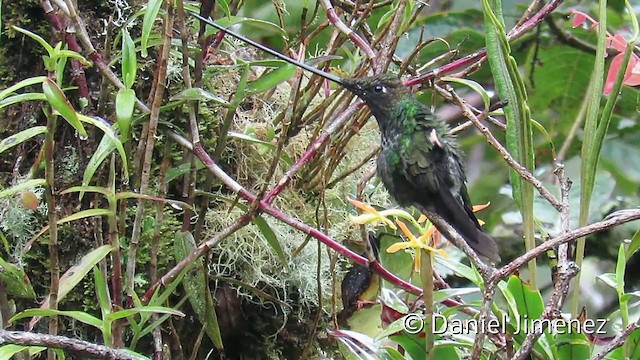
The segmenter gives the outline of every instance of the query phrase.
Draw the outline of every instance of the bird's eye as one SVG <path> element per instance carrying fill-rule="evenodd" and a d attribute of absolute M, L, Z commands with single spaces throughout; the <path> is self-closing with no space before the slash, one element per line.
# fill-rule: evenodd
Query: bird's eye
<path fill-rule="evenodd" d="M 384 92 L 384 86 L 380 85 L 376 85 L 374 88 L 374 92 L 378 94 Z"/>

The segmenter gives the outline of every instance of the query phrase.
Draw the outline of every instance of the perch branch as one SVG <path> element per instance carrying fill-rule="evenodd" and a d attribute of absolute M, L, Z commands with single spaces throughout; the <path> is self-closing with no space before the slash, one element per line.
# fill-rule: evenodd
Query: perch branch
<path fill-rule="evenodd" d="M 139 360 L 140 357 L 131 355 L 115 349 L 85 341 L 73 339 L 62 336 L 57 336 L 21 331 L 8 331 L 0 329 L 0 345 L 14 344 L 24 346 L 41 346 L 49 348 L 56 348 L 65 350 L 75 353 L 79 355 L 95 357 L 114 360 Z"/>

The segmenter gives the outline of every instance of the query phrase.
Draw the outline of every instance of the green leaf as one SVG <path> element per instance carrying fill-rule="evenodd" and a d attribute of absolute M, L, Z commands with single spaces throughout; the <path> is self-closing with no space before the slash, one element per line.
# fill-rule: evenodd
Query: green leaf
<path fill-rule="evenodd" d="M 479 94 L 483 98 L 484 111 L 488 111 L 490 107 L 490 96 L 484 88 L 478 83 L 472 80 L 459 78 L 449 77 L 442 77 L 441 80 L 447 82 L 452 82 L 464 85 L 468 87 Z"/>
<path fill-rule="evenodd" d="M 269 245 L 274 251 L 284 266 L 286 271 L 289 271 L 289 265 L 287 259 L 279 242 L 276 235 L 266 221 L 259 215 L 254 217 L 254 222 L 257 226 L 262 234 Z"/>
<path fill-rule="evenodd" d="M 521 280 L 519 277 L 513 275 L 508 278 L 506 290 L 512 297 L 516 307 L 517 313 L 512 314 L 510 324 L 515 330 L 514 339 L 521 343 L 527 333 L 523 329 L 530 329 L 534 328 L 534 320 L 541 318 L 544 310 L 544 303 L 539 290 L 535 289 L 530 285 Z M 534 347 L 549 358 L 555 358 L 547 337 L 548 330 L 539 340 Z"/>
<path fill-rule="evenodd" d="M 616 274 L 612 273 L 605 273 L 598 276 L 597 277 L 600 281 L 614 289 L 618 289 L 616 288 L 618 287 Z"/>
<path fill-rule="evenodd" d="M 58 220 L 57 223 L 59 225 L 64 223 L 73 221 L 89 217 L 98 216 L 107 216 L 112 215 L 110 210 L 97 208 L 98 209 L 90 209 L 84 210 L 77 212 Z"/>
<path fill-rule="evenodd" d="M 88 325 L 95 327 L 102 331 L 103 321 L 85 312 L 79 311 L 69 311 L 55 310 L 41 307 L 40 309 L 28 309 L 21 312 L 12 317 L 9 321 L 12 322 L 24 318 L 33 317 L 60 316 L 68 316 Z"/>
<path fill-rule="evenodd" d="M 609 120 L 603 110 L 602 119 L 599 120 L 600 106 L 604 81 L 604 73 L 606 50 L 606 31 L 598 31 L 596 54 L 590 85 L 587 92 L 588 100 L 585 121 L 583 129 L 583 139 L 581 151 L 581 168 L 580 181 L 581 187 L 579 217 L 579 226 L 585 226 L 588 221 L 591 199 L 596 180 L 596 173 L 598 165 L 599 156 L 606 131 L 601 128 L 605 120 L 607 127 Z M 599 1 L 599 11 L 598 15 L 599 29 L 607 29 L 607 16 L 606 1 Z M 580 238 L 577 242 L 575 253 L 576 264 L 580 267 L 584 256 L 585 238 Z M 579 291 L 573 290 L 571 302 L 571 308 L 572 314 L 577 315 L 579 302 Z M 579 289 L 581 273 L 578 273 L 573 282 L 573 289 Z"/>
<path fill-rule="evenodd" d="M 182 284 L 189 298 L 189 300 L 200 321 L 205 327 L 207 334 L 214 344 L 217 349 L 222 350 L 223 346 L 220 330 L 213 300 L 206 275 L 204 264 L 202 258 L 197 258 L 193 264 L 193 271 L 188 272 L 185 276 Z M 197 248 L 191 232 L 178 232 L 174 244 L 174 249 L 175 257 L 178 261 L 186 257 Z"/>
<path fill-rule="evenodd" d="M 411 359 L 426 359 L 425 339 L 420 337 L 419 335 L 403 332 L 399 334 L 401 335 L 389 336 L 389 339 L 399 344 L 411 357 Z"/>
<path fill-rule="evenodd" d="M 120 319 L 126 318 L 138 314 L 145 313 L 154 314 L 152 313 L 168 314 L 183 317 L 186 315 L 183 312 L 166 307 L 158 306 L 144 306 L 144 307 L 128 309 L 118 311 L 112 313 L 107 316 L 107 320 L 110 322 Z"/>
<path fill-rule="evenodd" d="M 130 90 L 134 84 L 137 70 L 137 63 L 135 47 L 134 43 L 128 31 L 126 25 L 122 30 L 122 72 L 123 82 L 126 90 Z"/>
<path fill-rule="evenodd" d="M 76 286 L 96 264 L 106 257 L 112 250 L 111 245 L 104 245 L 91 251 L 85 255 L 75 264 L 66 271 L 60 278 L 58 292 L 58 302 L 62 302 L 63 300 L 70 291 L 76 287 Z M 47 297 L 40 307 L 40 309 L 47 309 L 50 307 L 49 298 Z M 35 318 L 29 322 L 29 328 L 33 328 L 39 319 Z"/>
<path fill-rule="evenodd" d="M 102 130 L 107 137 L 111 139 L 120 156 L 123 165 L 124 175 L 125 179 L 129 177 L 127 156 L 122 143 L 115 134 L 113 130 L 105 121 L 101 119 L 78 114 L 79 119 L 84 122 L 90 123 Z"/>
<path fill-rule="evenodd" d="M 112 195 L 111 190 L 107 188 L 103 187 L 93 186 L 76 186 L 64 190 L 59 193 L 62 194 L 66 194 L 74 192 L 92 192 L 99 193 L 103 195 L 108 196 Z"/>
<path fill-rule="evenodd" d="M 116 199 L 120 200 L 121 199 L 127 199 L 131 198 L 142 199 L 146 200 L 172 204 L 180 207 L 183 209 L 194 209 L 191 205 L 182 201 L 176 200 L 155 196 L 136 193 L 130 192 L 121 192 L 116 194 Z"/>
<path fill-rule="evenodd" d="M 232 16 L 216 19 L 216 23 L 224 27 L 229 27 L 232 25 L 239 24 L 248 25 L 252 27 L 258 28 L 262 30 L 266 33 L 268 33 L 285 38 L 287 38 L 288 35 L 285 30 L 278 25 L 271 22 L 252 18 Z M 209 36 L 218 33 L 216 29 L 212 27 L 207 27 L 207 29 L 205 32 L 205 36 Z"/>
<path fill-rule="evenodd" d="M 586 359 L 590 358 L 591 347 L 591 343 L 583 332 L 573 328 L 569 327 L 558 328 L 558 334 L 556 337 L 556 344 L 558 356 L 557 360 L 573 360 Z"/>
<path fill-rule="evenodd" d="M 16 91 L 25 87 L 40 84 L 46 79 L 46 76 L 39 76 L 35 77 L 31 77 L 23 80 L 1 91 L 0 92 L 0 100 L 4 99 L 11 94 L 16 92 Z"/>
<path fill-rule="evenodd" d="M 296 69 L 294 65 L 290 64 L 286 64 L 280 67 L 279 67 L 274 70 L 266 72 L 261 76 L 257 79 L 249 83 L 248 82 L 247 93 L 253 94 L 266 91 L 271 89 L 275 87 L 279 84 L 283 82 L 288 80 L 295 75 Z"/>
<path fill-rule="evenodd" d="M 625 255 L 626 260 L 628 261 L 631 256 L 640 248 L 640 229 L 638 229 L 634 234 L 631 240 Z"/>
<path fill-rule="evenodd" d="M 435 259 L 437 264 L 441 265 L 449 269 L 454 272 L 458 276 L 460 276 L 469 280 L 477 286 L 481 286 L 483 282 L 482 278 L 478 272 L 474 269 L 458 261 L 451 261 L 443 257 L 436 255 Z"/>
<path fill-rule="evenodd" d="M 11 345 L 0 346 L 0 360 L 10 360 L 14 359 L 14 355 L 21 352 L 28 349 L 31 355 L 35 355 L 39 352 L 46 350 L 46 347 L 39 347 L 31 346 L 31 347 L 9 344 Z"/>
<path fill-rule="evenodd" d="M 118 127 L 120 134 L 120 142 L 126 142 L 129 136 L 131 125 L 131 121 L 135 107 L 136 99 L 135 91 L 132 89 L 120 89 L 116 96 L 116 115 Z"/>
<path fill-rule="evenodd" d="M 37 41 L 47 52 L 50 57 L 54 56 L 54 48 L 46 41 L 43 38 L 36 34 L 30 31 L 16 26 L 12 26 L 12 29 L 19 32 L 24 34 Z"/>
<path fill-rule="evenodd" d="M 0 256 L 0 281 L 4 282 L 6 294 L 13 297 L 18 297 L 31 299 L 35 299 L 36 295 L 28 277 L 24 271 L 24 270 L 13 264 L 7 262 Z"/>
<path fill-rule="evenodd" d="M 31 101 L 46 101 L 46 96 L 42 93 L 24 93 L 8 97 L 0 101 L 0 109 L 13 104 L 22 102 Z"/>
<path fill-rule="evenodd" d="M 116 148 L 115 141 L 114 143 L 113 139 L 105 134 L 102 138 L 97 148 L 93 154 L 83 174 L 83 178 L 82 185 L 87 186 L 91 181 L 93 176 L 108 155 L 112 153 Z M 81 192 L 80 199 L 82 199 L 83 195 Z"/>
<path fill-rule="evenodd" d="M 454 288 L 444 289 L 438 290 L 433 293 L 433 302 L 438 303 L 453 297 L 458 296 L 469 295 L 467 294 L 475 293 L 480 291 L 480 289 L 476 287 L 470 287 L 468 288 Z"/>
<path fill-rule="evenodd" d="M 227 136 L 247 141 L 253 143 L 263 145 L 267 147 L 272 150 L 273 150 L 277 149 L 275 145 L 269 142 L 260 140 L 250 135 L 245 134 L 233 131 L 229 131 Z"/>
<path fill-rule="evenodd" d="M 104 277 L 100 270 L 97 266 L 94 266 L 93 269 L 94 280 L 97 298 L 100 306 L 101 311 L 103 319 L 109 314 L 111 313 L 111 301 L 108 292 L 108 288 Z"/>
<path fill-rule="evenodd" d="M 141 57 L 146 58 L 147 56 L 147 46 L 150 36 L 152 29 L 158 14 L 161 6 L 163 2 L 162 0 L 148 0 L 144 14 L 143 23 L 141 38 Z"/>
<path fill-rule="evenodd" d="M 12 147 L 17 145 L 33 137 L 47 132 L 46 126 L 35 126 L 24 130 L 16 134 L 9 136 L 4 139 L 0 141 L 0 153 L 1 153 Z"/>
<path fill-rule="evenodd" d="M 483 0 L 483 7 L 485 19 L 487 54 L 496 86 L 500 99 L 508 101 L 508 105 L 503 108 L 507 124 L 506 139 L 506 147 L 510 154 L 522 165 L 530 171 L 535 170 L 534 153 L 530 112 L 527 102 L 527 94 L 515 60 L 511 55 L 511 51 L 506 34 L 502 17 L 502 5 L 500 0 Z M 534 228 L 535 218 L 533 210 L 534 197 L 533 186 L 521 178 L 517 172 L 510 168 L 509 176 L 513 189 L 513 197 L 521 212 L 523 220 L 523 229 L 526 249 L 529 250 L 535 247 Z M 529 271 L 532 285 L 536 288 L 536 262 L 534 258 L 529 263 Z"/>
<path fill-rule="evenodd" d="M 535 87 L 530 90 L 530 100 L 531 112 L 541 118 L 550 113 L 554 120 L 550 125 L 551 134 L 556 128 L 565 136 L 574 122 L 584 98 L 584 93 L 588 86 L 594 62 L 593 55 L 569 46 L 556 44 L 550 47 L 539 47 L 538 59 L 540 63 L 553 65 L 540 68 L 536 64 L 534 69 L 528 69 L 527 73 L 533 74 L 533 80 Z M 528 66 L 534 62 L 527 62 Z"/>
<path fill-rule="evenodd" d="M 26 181 L 19 184 L 13 186 L 7 189 L 0 191 L 0 198 L 8 197 L 17 193 L 37 187 L 44 186 L 46 185 L 46 179 L 31 179 Z"/>
<path fill-rule="evenodd" d="M 230 18 L 231 16 L 231 12 L 228 1 L 226 0 L 218 0 L 220 1 L 216 1 L 216 3 L 222 10 L 225 15 L 226 16 Z"/>
<path fill-rule="evenodd" d="M 49 103 L 70 125 L 74 127 L 80 136 L 85 138 L 87 137 L 87 133 L 79 119 L 78 115 L 62 91 L 55 82 L 48 78 L 46 78 L 42 84 L 44 95 Z"/>
<path fill-rule="evenodd" d="M 624 293 L 624 287 L 625 283 L 624 278 L 626 265 L 625 250 L 625 244 L 620 242 L 618 256 L 616 266 L 616 280 L 617 284 L 616 289 L 618 296 L 621 297 Z"/>
<path fill-rule="evenodd" d="M 212 93 L 197 87 L 187 89 L 183 90 L 171 97 L 170 100 L 174 101 L 176 100 L 199 101 L 206 101 L 210 100 L 221 105 L 225 106 L 229 105 L 229 102 L 222 98 Z"/>

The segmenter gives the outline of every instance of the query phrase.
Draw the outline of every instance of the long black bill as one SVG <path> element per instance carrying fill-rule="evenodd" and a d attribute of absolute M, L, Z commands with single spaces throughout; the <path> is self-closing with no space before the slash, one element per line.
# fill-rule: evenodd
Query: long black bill
<path fill-rule="evenodd" d="M 341 78 L 293 59 L 243 36 L 228 29 L 214 22 L 209 18 L 205 18 L 192 12 L 191 15 L 203 22 L 237 39 L 253 46 L 282 60 L 329 80 L 343 86 L 343 82 Z"/>

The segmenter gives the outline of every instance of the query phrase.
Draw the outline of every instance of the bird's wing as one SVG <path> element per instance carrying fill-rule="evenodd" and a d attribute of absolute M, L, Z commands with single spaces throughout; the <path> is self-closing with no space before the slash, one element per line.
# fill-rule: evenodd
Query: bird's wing
<path fill-rule="evenodd" d="M 444 137 L 439 137 L 436 130 L 426 122 L 418 121 L 410 139 L 402 150 L 403 171 L 407 181 L 420 191 L 422 199 L 416 199 L 416 203 L 424 205 L 437 213 L 466 237 L 473 237 L 480 226 L 474 214 L 465 183 L 466 179 L 463 169 L 458 149 L 453 142 Z"/>

